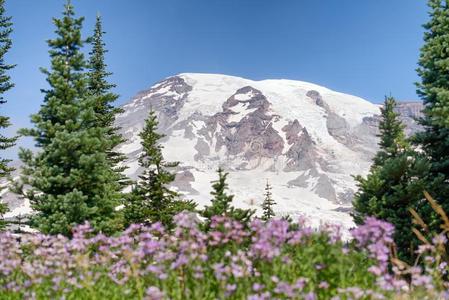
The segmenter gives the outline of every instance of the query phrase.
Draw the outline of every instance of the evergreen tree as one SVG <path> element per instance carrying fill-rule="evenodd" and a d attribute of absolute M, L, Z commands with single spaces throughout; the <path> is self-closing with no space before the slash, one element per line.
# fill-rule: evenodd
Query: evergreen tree
<path fill-rule="evenodd" d="M 447 183 L 449 179 L 449 73 L 447 68 L 449 60 L 449 6 L 448 1 L 434 0 L 429 0 L 430 16 L 429 22 L 425 24 L 424 45 L 421 49 L 419 63 L 418 74 L 421 78 L 421 82 L 417 83 L 418 93 L 425 105 L 423 113 L 424 117 L 419 121 L 424 127 L 424 131 L 415 136 L 414 141 L 422 150 L 431 163 L 431 168 L 428 176 L 429 180 L 427 189 L 443 207 L 445 211 L 449 211 L 449 187 Z M 430 223 L 431 228 L 439 230 L 439 219 L 425 202 L 419 213 Z"/>
<path fill-rule="evenodd" d="M 97 115 L 97 122 L 106 127 L 111 127 L 111 134 L 115 132 L 114 124 L 116 115 L 124 110 L 121 108 L 113 107 L 113 103 L 118 99 L 119 96 L 110 91 L 117 86 L 114 84 L 110 84 L 106 79 L 113 74 L 107 71 L 107 66 L 105 62 L 105 54 L 108 52 L 105 48 L 105 44 L 103 40 L 103 36 L 105 33 L 102 28 L 102 20 L 100 15 L 97 15 L 94 33 L 90 40 L 92 45 L 92 49 L 90 53 L 88 79 L 88 86 L 89 92 L 97 97 L 97 101 L 94 108 L 95 112 Z"/>
<path fill-rule="evenodd" d="M 409 211 L 410 208 L 416 208 L 422 197 L 425 185 L 424 175 L 429 168 L 427 161 L 414 152 L 404 137 L 403 126 L 394 111 L 396 104 L 394 99 L 390 97 L 385 99 L 385 104 L 382 110 L 382 119 L 379 125 L 381 134 L 379 143 L 380 149 L 374 159 L 374 163 L 367 178 L 357 175 L 356 179 L 359 189 L 355 196 L 353 204 L 354 208 L 353 216 L 356 223 L 361 224 L 367 216 L 373 216 L 391 223 L 395 226 L 395 239 L 401 259 L 410 261 L 413 256 L 413 250 L 416 240 L 412 231 L 412 222 Z"/>
<path fill-rule="evenodd" d="M 0 0 L 0 105 L 6 103 L 3 94 L 13 88 L 14 86 L 8 73 L 15 65 L 10 65 L 5 62 L 5 57 L 12 45 L 10 37 L 12 30 L 12 26 L 11 17 L 6 16 L 5 5 L 5 0 Z M 7 165 L 11 161 L 3 158 L 0 153 L 0 181 L 6 179 L 13 169 Z M 0 131 L 0 150 L 4 150 L 11 147 L 15 144 L 17 137 L 6 137 Z M 1 202 L 1 195 L 0 197 L 0 229 L 4 228 L 3 216 L 8 210 L 7 205 Z M 0 130 L 10 126 L 9 118 L 6 116 L 0 115 Z M 2 191 L 3 187 L 0 187 L 0 192 Z"/>
<path fill-rule="evenodd" d="M 390 97 L 385 97 L 384 105 L 381 109 L 381 119 L 379 123 L 379 150 L 376 154 L 373 160 L 373 164 L 371 167 L 370 173 L 366 179 L 361 176 L 356 176 L 355 178 L 359 185 L 359 190 L 355 196 L 354 203 L 354 211 L 353 215 L 356 223 L 363 223 L 365 217 L 373 215 L 377 212 L 370 206 L 375 206 L 375 202 L 385 194 L 385 189 L 389 190 L 391 187 L 383 187 L 384 182 L 380 176 L 381 171 L 383 167 L 389 159 L 394 160 L 410 149 L 410 148 L 404 137 L 404 126 L 399 119 L 399 115 L 395 112 L 396 102 L 394 98 Z"/>
<path fill-rule="evenodd" d="M 265 189 L 265 198 L 262 204 L 263 214 L 262 219 L 265 221 L 271 220 L 275 215 L 273 208 L 273 207 L 276 203 L 272 198 L 271 187 L 268 181 L 267 182 Z"/>
<path fill-rule="evenodd" d="M 139 164 L 144 170 L 125 203 L 124 215 L 127 224 L 151 222 L 160 222 L 170 229 L 173 225 L 173 216 L 184 210 L 194 211 L 196 205 L 190 201 L 180 200 L 178 194 L 167 186 L 173 182 L 176 176 L 167 169 L 177 167 L 180 162 L 166 162 L 163 157 L 162 152 L 162 147 L 158 141 L 165 135 L 157 133 L 158 120 L 155 112 L 151 110 L 140 135 L 143 152 L 139 159 Z"/>
<path fill-rule="evenodd" d="M 399 114 L 394 111 L 397 105 L 396 100 L 392 97 L 386 97 L 382 108 L 381 109 L 381 114 L 382 118 L 379 124 L 379 136 L 380 140 L 379 145 L 380 149 L 377 153 L 374 159 L 374 166 L 382 165 L 385 161 L 387 159 L 391 157 L 395 157 L 408 147 L 409 149 L 409 145 L 405 137 L 404 130 L 405 126 L 399 118 Z"/>
<path fill-rule="evenodd" d="M 105 48 L 105 44 L 102 37 L 105 33 L 102 28 L 102 20 L 99 14 L 97 15 L 94 33 L 90 40 L 92 47 L 89 60 L 88 83 L 88 89 L 90 94 L 95 97 L 96 101 L 93 107 L 96 115 L 96 125 L 107 129 L 108 138 L 111 140 L 110 149 L 108 149 L 108 155 L 111 162 L 111 167 L 115 168 L 120 176 L 126 167 L 117 167 L 117 164 L 124 161 L 125 157 L 123 154 L 114 151 L 114 148 L 124 141 L 123 137 L 118 132 L 118 128 L 114 124 L 117 114 L 123 112 L 123 108 L 114 107 L 113 103 L 118 99 L 118 95 L 114 94 L 111 90 L 117 86 L 109 83 L 107 78 L 113 74 L 107 71 L 107 66 L 105 62 L 105 54 L 108 52 Z M 122 176 L 122 182 L 125 187 L 129 183 L 125 176 Z"/>
<path fill-rule="evenodd" d="M 3 218 L 4 214 L 8 212 L 8 208 L 6 204 L 0 203 L 0 231 L 4 230 L 6 226 L 6 223 Z"/>
<path fill-rule="evenodd" d="M 107 155 L 107 150 L 111 149 L 111 142 L 105 129 L 98 125 L 98 116 L 93 109 L 98 99 L 89 92 L 87 77 L 85 71 L 86 64 L 81 49 L 84 43 L 81 37 L 83 18 L 75 18 L 73 7 L 68 0 L 62 19 L 54 19 L 57 38 L 47 41 L 50 48 L 51 70 L 43 70 L 50 88 L 43 91 L 45 98 L 39 112 L 31 117 L 34 129 L 24 129 L 20 133 L 34 138 L 38 152 L 34 156 L 30 150 L 21 149 L 19 156 L 24 164 L 20 183 L 16 185 L 16 191 L 22 193 L 30 200 L 32 207 L 36 213 L 31 220 L 32 225 L 45 233 L 70 235 L 73 227 L 88 220 L 99 231 L 112 234 L 122 226 L 117 220 L 116 208 L 120 198 L 117 172 L 112 171 Z M 23 185 L 30 185 L 30 189 L 23 191 Z"/>
<path fill-rule="evenodd" d="M 232 203 L 234 196 L 226 193 L 228 186 L 226 181 L 228 174 L 224 172 L 222 168 L 219 168 L 217 172 L 218 172 L 218 180 L 212 182 L 213 184 L 212 186 L 213 190 L 211 194 L 213 198 L 210 206 L 206 206 L 202 212 L 202 216 L 206 218 L 206 222 L 205 227 L 207 231 L 213 216 L 226 216 L 238 221 L 247 226 L 254 212 L 253 210 L 246 210 L 233 207 Z"/>

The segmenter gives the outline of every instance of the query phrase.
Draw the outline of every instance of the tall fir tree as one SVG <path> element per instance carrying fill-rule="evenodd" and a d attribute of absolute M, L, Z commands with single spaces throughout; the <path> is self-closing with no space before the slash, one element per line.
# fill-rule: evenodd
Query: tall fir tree
<path fill-rule="evenodd" d="M 436 0 L 428 0 L 430 20 L 425 24 L 424 45 L 421 49 L 418 72 L 422 82 L 417 83 L 418 93 L 425 105 L 424 115 L 420 122 L 425 131 L 418 133 L 413 140 L 422 150 L 425 156 L 430 160 L 431 168 L 427 177 L 429 178 L 427 189 L 446 211 L 449 211 L 449 187 L 448 183 L 449 177 L 449 74 L 448 70 L 449 62 L 449 6 L 448 1 Z M 423 216 L 433 229 L 439 230 L 439 219 L 425 202 L 419 213 Z"/>
<path fill-rule="evenodd" d="M 93 37 L 89 38 L 92 45 L 92 49 L 89 54 L 88 87 L 89 92 L 96 100 L 93 107 L 96 115 L 96 126 L 101 126 L 107 130 L 108 138 L 111 140 L 110 149 L 108 149 L 108 156 L 111 162 L 111 166 L 122 176 L 122 185 L 125 186 L 129 183 L 126 177 L 122 175 L 122 171 L 126 168 L 117 165 L 125 160 L 125 156 L 113 149 L 125 140 L 118 132 L 119 129 L 114 124 L 117 114 L 123 112 L 122 108 L 113 106 L 114 102 L 118 99 L 118 95 L 113 93 L 111 90 L 117 86 L 108 82 L 108 78 L 113 74 L 107 70 L 107 65 L 105 62 L 105 56 L 107 52 L 105 43 L 103 39 L 104 34 L 101 15 L 97 15 Z"/>
<path fill-rule="evenodd" d="M 213 189 L 211 193 L 213 197 L 211 201 L 211 205 L 204 208 L 202 212 L 202 216 L 206 219 L 205 225 L 205 229 L 208 230 L 213 216 L 226 216 L 238 221 L 247 226 L 255 212 L 252 210 L 247 210 L 233 207 L 232 202 L 235 195 L 228 195 L 226 191 L 228 189 L 228 185 L 226 181 L 228 175 L 221 167 L 217 170 L 218 176 L 218 180 L 212 182 L 212 187 Z"/>
<path fill-rule="evenodd" d="M 111 134 L 115 134 L 114 122 L 117 114 L 123 112 L 123 108 L 116 107 L 112 104 L 118 99 L 118 95 L 114 94 L 111 90 L 117 86 L 114 84 L 110 84 L 106 79 L 113 74 L 107 70 L 107 65 L 105 62 L 105 56 L 107 52 L 105 43 L 103 39 L 104 34 L 101 15 L 97 15 L 93 37 L 89 38 L 92 45 L 92 49 L 89 54 L 88 88 L 90 93 L 97 97 L 94 109 L 97 116 L 97 122 L 101 124 L 102 126 L 111 128 Z"/>
<path fill-rule="evenodd" d="M 379 124 L 379 132 L 378 136 L 380 140 L 379 145 L 380 149 L 377 153 L 374 159 L 374 166 L 381 165 L 389 158 L 399 156 L 397 155 L 410 148 L 410 146 L 406 139 L 404 131 L 405 126 L 399 118 L 399 114 L 395 110 L 397 103 L 393 97 L 386 97 L 382 108 L 380 109 L 382 118 Z"/>
<path fill-rule="evenodd" d="M 110 167 L 107 152 L 111 147 L 111 141 L 108 136 L 108 130 L 98 125 L 98 116 L 93 108 L 99 100 L 89 92 L 88 81 L 85 70 L 87 64 L 81 51 L 84 42 L 81 36 L 83 18 L 75 18 L 73 6 L 67 1 L 62 19 L 54 19 L 56 38 L 48 41 L 51 64 L 51 70 L 42 69 L 50 88 L 43 91 L 45 98 L 39 112 L 31 117 L 34 128 L 21 130 L 22 134 L 34 138 L 38 152 L 34 154 L 29 150 L 21 149 L 19 156 L 24 164 L 22 171 L 21 182 L 16 185 L 16 191 L 24 194 L 30 201 L 35 213 L 32 218 L 32 225 L 44 233 L 70 235 L 73 227 L 88 220 L 96 230 L 111 234 L 121 228 L 121 224 L 117 219 L 116 207 L 120 200 L 118 176 Z M 26 191 L 22 190 L 24 185 L 31 186 Z"/>
<path fill-rule="evenodd" d="M 178 213 L 185 210 L 193 211 L 196 205 L 191 201 L 183 200 L 179 199 L 179 195 L 168 186 L 174 181 L 176 175 L 168 170 L 177 167 L 180 162 L 166 162 L 163 157 L 162 150 L 163 148 L 159 141 L 165 136 L 157 132 L 158 123 L 156 113 L 151 110 L 140 135 L 143 152 L 139 158 L 139 164 L 143 169 L 143 173 L 139 176 L 139 180 L 134 187 L 128 198 L 125 202 L 124 215 L 127 225 L 135 223 L 160 222 L 168 228 L 173 227 L 173 217 Z"/>
<path fill-rule="evenodd" d="M 374 163 L 367 177 L 357 176 L 356 179 L 359 189 L 355 196 L 353 203 L 354 209 L 353 216 L 356 223 L 361 224 L 367 216 L 373 216 L 391 223 L 395 226 L 395 240 L 398 247 L 400 258 L 408 261 L 412 261 L 414 248 L 418 243 L 411 230 L 412 222 L 409 211 L 410 207 L 416 209 L 421 199 L 425 186 L 425 175 L 429 167 L 427 161 L 414 152 L 405 138 L 403 130 L 404 126 L 400 122 L 398 114 L 394 112 L 396 105 L 395 100 L 390 97 L 385 100 L 384 106 L 381 110 L 382 118 L 379 125 L 380 131 L 380 149 L 374 159 Z"/>
<path fill-rule="evenodd" d="M 5 57 L 12 45 L 12 42 L 9 35 L 12 33 L 12 26 L 11 17 L 6 16 L 5 4 L 5 0 L 0 0 L 0 105 L 5 104 L 6 101 L 3 95 L 14 86 L 8 73 L 15 65 L 7 64 Z M 7 178 L 13 170 L 8 164 L 10 160 L 3 158 L 0 153 L 0 181 Z M 15 145 L 17 137 L 6 137 L 0 131 L 0 150 L 5 150 Z M 5 223 L 3 219 L 3 216 L 8 210 L 7 204 L 2 203 L 1 195 L 0 197 L 0 230 L 5 227 Z M 9 117 L 0 115 L 0 129 L 4 129 L 10 126 Z M 0 187 L 0 193 L 4 188 L 5 187 Z"/>
<path fill-rule="evenodd" d="M 272 191 L 271 193 L 272 188 L 268 181 L 267 181 L 265 189 L 265 197 L 262 206 L 263 211 L 262 220 L 267 221 L 272 219 L 275 215 L 273 208 L 273 206 L 277 203 L 273 200 L 272 195 Z"/>

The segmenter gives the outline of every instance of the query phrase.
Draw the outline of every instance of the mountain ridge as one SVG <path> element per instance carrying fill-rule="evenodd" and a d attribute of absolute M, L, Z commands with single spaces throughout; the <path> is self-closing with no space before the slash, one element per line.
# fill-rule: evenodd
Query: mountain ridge
<path fill-rule="evenodd" d="M 366 175 L 371 163 L 371 158 L 377 150 L 377 138 L 380 106 L 358 97 L 333 91 L 325 87 L 306 82 L 283 79 L 271 79 L 255 81 L 239 77 L 217 74 L 183 73 L 165 78 L 148 89 L 140 92 L 122 107 L 125 112 L 118 116 L 116 124 L 127 141 L 117 148 L 128 156 L 125 164 L 128 168 L 124 173 L 136 180 L 140 170 L 137 160 L 141 149 L 138 135 L 151 108 L 157 112 L 160 132 L 167 136 L 162 140 L 164 156 L 168 161 L 181 161 L 173 187 L 187 198 L 195 200 L 201 206 L 209 203 L 211 186 L 210 182 L 216 179 L 215 171 L 220 166 L 228 170 L 230 192 L 235 194 L 234 205 L 245 208 L 260 209 L 266 180 L 273 186 L 273 195 L 277 204 L 274 210 L 280 215 L 292 215 L 305 214 L 317 225 L 322 221 L 342 224 L 346 229 L 353 225 L 349 212 L 351 208 L 351 200 L 356 188 L 352 175 Z M 420 130 L 414 119 L 419 113 L 419 103 L 401 103 L 398 107 L 409 134 Z M 9 202 L 14 210 L 7 215 L 10 217 L 29 210 L 29 206 L 11 198 Z"/>
<path fill-rule="evenodd" d="M 280 214 L 306 213 L 317 220 L 332 221 L 342 218 L 345 225 L 351 226 L 352 222 L 347 212 L 355 189 L 355 184 L 351 175 L 366 174 L 374 154 L 377 150 L 377 126 L 379 119 L 379 106 L 361 98 L 331 90 L 315 84 L 285 79 L 255 81 L 229 75 L 197 73 L 182 73 L 165 79 L 141 92 L 123 107 L 126 112 L 118 118 L 117 124 L 125 129 L 121 131 L 130 142 L 119 148 L 129 156 L 127 174 L 135 179 L 139 171 L 136 159 L 139 147 L 137 136 L 143 120 L 151 106 L 158 113 L 161 132 L 168 136 L 163 141 L 165 159 L 182 162 L 174 186 L 201 205 L 208 203 L 211 180 L 215 179 L 214 170 L 220 165 L 230 172 L 229 181 L 231 192 L 236 194 L 236 205 L 246 208 L 258 208 L 262 200 L 264 180 L 269 180 L 273 186 L 274 194 L 279 196 L 277 210 Z M 409 115 L 403 119 L 413 124 Z M 291 198 L 303 198 L 296 201 Z"/>

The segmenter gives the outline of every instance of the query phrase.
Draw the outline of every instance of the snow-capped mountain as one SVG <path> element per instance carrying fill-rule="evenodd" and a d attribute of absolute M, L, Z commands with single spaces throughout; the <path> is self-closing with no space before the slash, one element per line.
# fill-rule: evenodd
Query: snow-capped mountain
<path fill-rule="evenodd" d="M 221 166 L 229 173 L 228 180 L 230 191 L 235 195 L 234 206 L 260 210 L 267 181 L 272 185 L 273 198 L 277 203 L 275 210 L 278 215 L 305 215 L 317 225 L 321 222 L 340 223 L 347 229 L 353 225 L 350 215 L 351 202 L 356 186 L 352 175 L 367 174 L 373 156 L 377 149 L 377 138 L 380 107 L 360 98 L 330 90 L 324 87 L 305 82 L 288 80 L 270 80 L 254 81 L 237 77 L 213 74 L 185 74 L 167 78 L 145 91 L 140 93 L 124 106 L 124 113 L 117 117 L 117 123 L 127 141 L 117 149 L 129 157 L 125 163 L 128 168 L 125 173 L 135 180 L 140 172 L 137 159 L 141 151 L 139 133 L 151 108 L 158 113 L 160 132 L 167 136 L 162 140 L 164 157 L 168 161 L 180 161 L 174 187 L 187 198 L 197 201 L 200 207 L 210 201 L 211 182 L 217 178 L 216 170 Z M 415 102 L 399 103 L 398 109 L 410 135 L 420 129 L 415 120 L 420 115 L 422 104 Z M 4 189 L 2 197 L 12 209 L 5 217 L 11 218 L 31 212 L 28 200 L 23 200 Z"/>
<path fill-rule="evenodd" d="M 288 80 L 270 80 L 254 81 L 237 77 L 212 74 L 193 74 L 187 73 L 168 78 L 139 94 L 123 107 L 126 111 L 118 117 L 117 123 L 128 142 L 118 148 L 128 156 L 126 174 L 135 179 L 140 172 L 137 159 L 141 150 L 138 134 L 151 108 L 159 114 L 160 131 L 167 136 L 163 141 L 165 160 L 181 162 L 174 186 L 188 198 L 196 200 L 201 206 L 209 202 L 212 180 L 217 179 L 216 170 L 220 165 L 229 173 L 228 180 L 231 193 L 235 194 L 234 205 L 245 208 L 260 209 L 267 180 L 272 185 L 277 214 L 282 215 L 305 214 L 317 223 L 321 221 L 339 223 L 347 227 L 353 225 L 349 213 L 352 198 L 356 188 L 352 175 L 366 174 L 371 163 L 371 159 L 377 149 L 377 128 L 379 117 L 379 106 L 357 97 L 333 91 L 320 86 L 304 82 Z M 406 112 L 405 120 L 414 126 L 414 120 Z"/>

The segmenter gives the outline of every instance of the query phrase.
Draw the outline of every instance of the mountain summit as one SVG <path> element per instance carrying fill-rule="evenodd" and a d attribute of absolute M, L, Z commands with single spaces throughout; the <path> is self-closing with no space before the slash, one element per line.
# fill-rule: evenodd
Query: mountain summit
<path fill-rule="evenodd" d="M 373 156 L 377 149 L 379 106 L 357 97 L 333 91 L 324 87 L 305 82 L 288 80 L 269 80 L 255 81 L 226 75 L 185 73 L 165 79 L 138 95 L 122 108 L 126 111 L 118 117 L 117 124 L 128 141 L 118 149 L 127 155 L 127 175 L 136 180 L 139 171 L 137 159 L 141 150 L 138 134 L 150 109 L 156 110 L 159 118 L 161 132 L 165 134 L 163 154 L 168 161 L 181 161 L 174 186 L 187 197 L 196 200 L 201 206 L 209 202 L 211 187 L 210 182 L 216 178 L 216 169 L 220 166 L 230 173 L 229 178 L 230 191 L 235 194 L 234 205 L 244 208 L 260 208 L 267 179 L 273 187 L 273 193 L 277 203 L 275 209 L 278 215 L 304 214 L 316 221 L 326 221 L 351 226 L 352 220 L 348 213 L 356 186 L 351 175 L 364 174 L 368 171 Z M 412 117 L 416 111 L 402 107 L 405 119 L 410 126 L 417 126 Z"/>
<path fill-rule="evenodd" d="M 195 200 L 201 206 L 210 202 L 211 181 L 217 178 L 216 170 L 220 166 L 229 172 L 228 181 L 231 193 L 235 194 L 233 205 L 237 207 L 257 209 L 260 214 L 267 180 L 272 187 L 273 197 L 277 204 L 274 208 L 277 215 L 305 215 L 317 225 L 321 222 L 340 223 L 345 229 L 354 225 L 350 216 L 351 203 L 356 187 L 352 175 L 367 174 L 377 148 L 380 106 L 357 97 L 333 91 L 324 87 L 305 82 L 288 80 L 269 80 L 255 81 L 226 75 L 185 73 L 168 78 L 141 92 L 123 107 L 124 111 L 117 119 L 117 124 L 127 141 L 117 149 L 127 155 L 125 174 L 136 180 L 141 171 L 138 164 L 141 148 L 139 134 L 151 108 L 158 114 L 160 132 L 167 136 L 162 140 L 164 157 L 169 161 L 180 161 L 174 186 L 184 197 Z M 415 120 L 421 116 L 422 104 L 418 102 L 405 102 L 399 104 L 397 109 L 407 127 L 406 132 L 410 134 L 420 129 Z M 4 216 L 11 218 L 31 212 L 29 203 L 4 190 L 2 196 L 12 210 Z"/>

